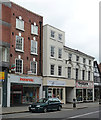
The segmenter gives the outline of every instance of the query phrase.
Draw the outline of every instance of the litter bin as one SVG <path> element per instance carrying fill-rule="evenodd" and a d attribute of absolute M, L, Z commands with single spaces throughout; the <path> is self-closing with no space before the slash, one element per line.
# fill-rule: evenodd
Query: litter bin
<path fill-rule="evenodd" d="M 73 102 L 73 108 L 76 108 L 76 99 L 74 97 Z"/>

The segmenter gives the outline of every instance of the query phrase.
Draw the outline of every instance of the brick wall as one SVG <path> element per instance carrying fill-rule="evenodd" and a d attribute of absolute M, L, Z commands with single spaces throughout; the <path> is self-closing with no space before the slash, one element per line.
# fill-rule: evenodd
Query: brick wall
<path fill-rule="evenodd" d="M 15 58 L 18 58 L 18 55 L 21 55 L 21 57 L 23 60 L 23 73 L 26 74 L 28 70 L 29 72 L 30 68 L 30 61 L 32 61 L 34 57 L 36 59 L 37 63 L 37 75 L 41 75 L 40 70 L 39 72 L 40 66 L 39 62 L 40 60 L 40 28 L 39 21 L 41 21 L 43 23 L 43 17 L 42 17 L 27 10 L 13 3 L 12 2 L 11 13 L 11 32 L 10 47 L 10 62 L 11 66 L 13 64 L 15 64 Z M 15 51 L 15 39 L 17 34 L 18 36 L 20 31 L 22 37 L 24 37 L 24 53 L 18 52 Z M 36 55 L 32 55 L 30 54 L 31 44 L 31 40 L 32 40 L 34 36 L 35 36 L 37 41 L 38 41 L 38 53 L 37 57 Z M 16 17 L 18 17 L 21 16 L 24 21 L 24 27 L 25 31 L 24 32 L 16 29 Z M 38 27 L 38 36 L 33 35 L 31 35 L 31 23 L 33 23 L 36 22 L 36 24 Z M 41 47 L 41 67 L 42 65 L 42 45 Z M 42 36 L 41 37 L 41 41 L 43 44 L 42 40 Z M 42 35 L 42 31 L 41 30 L 41 35 Z M 29 36 L 30 40 L 28 38 Z M 43 24 L 41 25 L 43 26 Z M 41 68 L 42 70 L 42 67 Z"/>

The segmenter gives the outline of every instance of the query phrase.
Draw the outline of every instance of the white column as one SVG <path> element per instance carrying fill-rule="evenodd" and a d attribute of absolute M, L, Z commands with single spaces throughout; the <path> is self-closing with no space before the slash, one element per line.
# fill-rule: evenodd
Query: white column
<path fill-rule="evenodd" d="M 63 89 L 63 101 L 65 105 L 66 103 L 66 98 L 65 93 L 66 95 L 65 91 L 66 91 L 64 87 Z"/>

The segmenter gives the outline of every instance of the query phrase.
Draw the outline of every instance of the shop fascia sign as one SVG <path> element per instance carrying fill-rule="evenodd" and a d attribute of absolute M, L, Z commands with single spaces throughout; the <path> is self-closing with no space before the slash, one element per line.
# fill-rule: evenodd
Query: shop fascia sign
<path fill-rule="evenodd" d="M 65 86 L 66 84 L 66 82 L 64 81 L 60 81 L 48 80 L 47 83 L 47 85 L 52 86 Z"/>
<path fill-rule="evenodd" d="M 20 81 L 27 82 L 34 82 L 34 81 L 32 78 L 28 78 L 22 77 L 21 76 Z"/>
<path fill-rule="evenodd" d="M 94 86 L 93 82 L 80 81 L 77 81 L 76 86 L 78 88 L 93 88 Z"/>

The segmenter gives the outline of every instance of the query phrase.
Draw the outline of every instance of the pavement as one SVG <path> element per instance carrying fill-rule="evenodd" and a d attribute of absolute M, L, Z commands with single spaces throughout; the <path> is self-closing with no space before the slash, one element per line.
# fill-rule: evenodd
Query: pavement
<path fill-rule="evenodd" d="M 3 112 L 0 112 L 2 114 L 10 114 L 15 113 L 28 112 L 29 110 L 28 111 L 28 106 L 20 106 L 16 107 L 2 107 L 1 110 Z M 73 108 L 73 104 L 63 104 L 63 109 L 81 109 L 91 107 L 95 107 L 99 106 L 99 103 L 97 102 L 91 102 L 87 103 L 78 103 L 76 104 L 76 108 Z"/>

